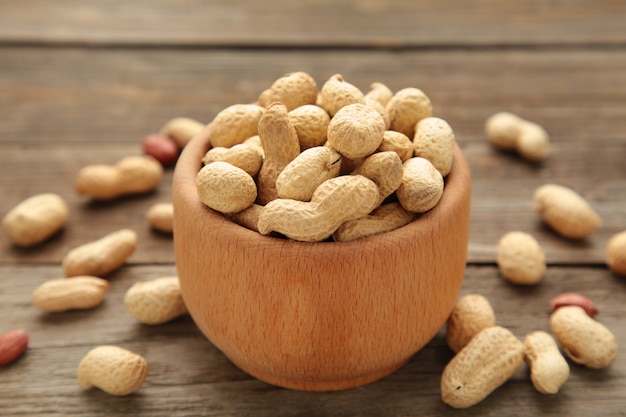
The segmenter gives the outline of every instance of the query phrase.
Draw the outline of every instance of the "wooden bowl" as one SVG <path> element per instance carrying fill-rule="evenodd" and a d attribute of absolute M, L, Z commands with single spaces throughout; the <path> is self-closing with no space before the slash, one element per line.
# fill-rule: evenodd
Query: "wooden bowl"
<path fill-rule="evenodd" d="M 186 146 L 176 166 L 173 180 L 174 236 L 176 263 L 184 300 L 195 323 L 211 342 L 242 370 L 268 383 L 292 389 L 316 391 L 340 390 L 367 384 L 388 375 L 399 368 L 436 335 L 449 316 L 461 288 L 466 264 L 469 228 L 471 181 L 468 165 L 460 149 L 456 147 L 452 170 L 447 177 L 444 194 L 437 206 L 414 222 L 394 231 L 349 242 L 324 242 L 306 243 L 265 236 L 236 224 L 202 204 L 197 197 L 195 177 L 202 165 L 200 161 L 210 144 L 206 129 Z"/>

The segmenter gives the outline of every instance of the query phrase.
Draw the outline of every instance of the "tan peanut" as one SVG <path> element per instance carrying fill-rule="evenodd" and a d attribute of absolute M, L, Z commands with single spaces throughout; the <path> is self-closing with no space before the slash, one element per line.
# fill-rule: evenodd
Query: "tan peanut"
<path fill-rule="evenodd" d="M 593 233 L 600 226 L 602 222 L 601 218 L 598 214 L 584 198 L 573 190 L 565 186 L 554 184 L 546 184 L 536 189 L 533 197 L 535 209 L 542 220 L 556 232 L 564 237 L 572 239 L 578 239 L 586 237 Z"/>
<path fill-rule="evenodd" d="M 178 277 L 162 277 L 147 281 L 136 282 L 127 291 L 124 298 L 124 305 L 129 314 L 140 322 L 146 324 L 162 324 L 173 320 L 187 313 L 187 309 L 182 298 Z"/>
<path fill-rule="evenodd" d="M 322 87 L 319 98 L 321 106 L 326 110 L 332 118 L 338 111 L 345 106 L 356 103 L 365 104 L 365 95 L 354 85 L 344 80 L 343 76 L 340 74 L 335 74 L 326 81 Z"/>
<path fill-rule="evenodd" d="M 109 234 L 99 239 L 76 247 L 66 254 L 62 262 L 62 266 L 66 277 L 71 277 L 83 275 L 88 275 L 102 277 L 122 266 L 134 251 L 137 245 L 138 238 L 135 231 L 128 229 L 122 229 Z"/>
<path fill-rule="evenodd" d="M 75 192 L 80 195 L 85 195 L 97 200 L 112 200 L 126 195 L 143 194 L 153 191 L 159 183 L 163 175 L 163 167 L 159 161 L 148 155 L 132 156 L 123 158 L 114 165 L 105 165 L 101 164 L 86 166 L 79 171 L 75 184 Z"/>
<path fill-rule="evenodd" d="M 280 173 L 276 181 L 276 189 L 279 198 L 288 199 L 293 199 L 301 201 L 310 201 L 311 197 L 318 186 L 328 179 L 338 176 L 340 171 L 341 159 L 341 155 L 332 148 L 323 146 L 318 146 L 305 150 L 293 159 Z"/>
<path fill-rule="evenodd" d="M 6 332 L 0 336 L 0 367 L 12 363 L 22 356 L 27 351 L 29 340 L 29 335 L 25 330 L 19 329 L 15 329 Z"/>
<path fill-rule="evenodd" d="M 157 203 L 150 207 L 146 214 L 146 219 L 150 228 L 165 233 L 172 233 L 173 229 L 173 203 Z"/>
<path fill-rule="evenodd" d="M 375 110 L 382 118 L 385 126 L 385 130 L 389 130 L 391 123 L 390 117 L 387 111 L 385 106 L 384 106 L 379 102 L 375 100 L 370 98 L 365 98 L 365 104 Z"/>
<path fill-rule="evenodd" d="M 605 249 L 606 255 L 606 263 L 610 270 L 617 275 L 626 276 L 626 230 L 612 235 L 607 244 Z"/>
<path fill-rule="evenodd" d="M 383 201 L 398 189 L 403 180 L 404 172 L 403 164 L 399 156 L 394 151 L 388 151 L 384 152 L 377 152 L 367 157 L 363 161 L 351 174 L 362 175 L 373 181 L 379 187 L 379 198 L 377 206 L 383 203 Z"/>
<path fill-rule="evenodd" d="M 342 223 L 339 227 L 333 234 L 333 240 L 341 242 L 351 241 L 377 234 L 388 232 L 399 228 L 407 224 L 416 219 L 417 215 L 407 211 L 398 203 L 388 203 L 380 206 L 373 210 L 371 213 L 359 218 Z"/>
<path fill-rule="evenodd" d="M 527 335 L 524 342 L 524 357 L 526 362 L 530 368 L 530 375 L 532 383 L 536 390 L 544 394 L 556 394 L 566 382 L 569 377 L 570 372 L 568 363 L 561 353 L 556 342 L 551 335 L 543 331 L 536 331 Z"/>
<path fill-rule="evenodd" d="M 449 124 L 443 119 L 435 117 L 428 117 L 419 121 L 416 126 L 416 130 L 413 141 L 415 156 L 422 157 L 428 159 L 443 176 L 447 176 L 451 169 L 455 145 L 455 136 L 453 131 Z"/>
<path fill-rule="evenodd" d="M 543 127 L 536 123 L 528 121 L 524 121 L 517 141 L 517 151 L 522 158 L 532 162 L 538 162 L 543 160 L 550 154 L 550 141 L 548 133 Z"/>
<path fill-rule="evenodd" d="M 455 408 L 468 408 L 480 402 L 508 380 L 520 368 L 524 361 L 524 346 L 509 330 L 499 326 L 492 326 L 481 331 L 445 366 L 441 380 L 441 392 L 442 400 L 447 404 Z"/>
<path fill-rule="evenodd" d="M 443 193 L 444 183 L 441 173 L 427 159 L 419 157 L 413 157 L 403 163 L 404 172 L 402 181 L 396 192 L 399 202 L 406 210 L 417 213 L 425 212 L 433 208 L 439 201 Z"/>
<path fill-rule="evenodd" d="M 227 162 L 217 161 L 204 166 L 198 173 L 196 177 L 196 185 L 198 197 L 202 203 L 214 210 L 224 213 L 233 213 L 243 210 L 251 205 L 255 200 L 257 196 L 257 187 L 252 177 L 242 169 L 235 166 Z"/>
<path fill-rule="evenodd" d="M 368 99 L 378 101 L 382 106 L 386 106 L 393 96 L 392 90 L 384 84 L 379 82 L 375 82 L 370 85 L 370 89 L 365 95 L 366 100 Z"/>
<path fill-rule="evenodd" d="M 338 110 L 329 123 L 327 132 L 328 144 L 344 156 L 352 159 L 363 158 L 373 153 L 380 146 L 385 130 L 386 130 L 384 120 L 376 110 L 364 104 L 360 104 L 356 103 L 347 105 Z"/>
<path fill-rule="evenodd" d="M 544 128 L 536 123 L 526 120 L 510 112 L 499 112 L 490 116 L 485 123 L 485 132 L 491 144 L 498 149 L 515 151 L 522 157 L 527 160 L 534 162 L 540 161 L 546 158 L 550 151 L 549 147 L 550 143 L 549 135 Z"/>
<path fill-rule="evenodd" d="M 327 129 L 330 122 L 330 117 L 324 109 L 316 105 L 302 105 L 288 112 L 290 123 L 294 126 L 299 141 L 301 152 L 309 148 L 323 145 L 326 141 L 327 137 Z"/>
<path fill-rule="evenodd" d="M 497 262 L 499 270 L 502 276 L 509 281 L 515 284 L 526 285 L 533 285 L 539 283 L 545 274 L 547 269 L 545 255 L 543 250 L 535 238 L 531 235 L 527 233 L 519 231 L 513 231 L 507 233 L 501 237 L 498 243 L 497 254 Z"/>
<path fill-rule="evenodd" d="M 142 356 L 121 347 L 110 345 L 103 345 L 92 349 L 83 357 L 78 366 L 77 373 L 77 379 L 80 387 L 85 388 L 96 387 L 109 394 L 117 396 L 124 396 L 132 394 L 139 389 L 146 379 L 148 371 L 148 364 Z"/>
<path fill-rule="evenodd" d="M 593 369 L 606 368 L 615 359 L 617 352 L 617 341 L 613 333 L 605 326 L 588 315 L 583 308 L 576 306 L 564 306 L 553 312 L 550 318 L 551 331 L 559 342 L 565 354 L 573 361 Z"/>
<path fill-rule="evenodd" d="M 69 215 L 69 211 L 66 201 L 60 196 L 53 193 L 42 193 L 30 197 L 20 202 L 5 215 L 2 220 L 2 231 L 5 235 L 13 244 L 23 247 L 30 247 L 36 245 L 45 241 L 59 231 L 66 225 Z"/>
<path fill-rule="evenodd" d="M 402 161 L 403 162 L 414 156 L 414 143 L 406 135 L 400 132 L 390 130 L 386 130 L 383 135 L 383 138 L 379 147 L 376 152 L 392 151 L 396 152 Z"/>
<path fill-rule="evenodd" d="M 218 161 L 227 162 L 234 166 L 242 169 L 252 177 L 254 177 L 258 174 L 263 162 L 263 155 L 259 152 L 257 148 L 248 144 L 242 143 L 228 148 L 220 147 L 216 147 L 209 149 L 201 161 L 206 165 Z"/>
<path fill-rule="evenodd" d="M 48 280 L 37 287 L 32 294 L 32 304 L 43 312 L 61 312 L 71 310 L 91 309 L 101 304 L 107 294 L 109 287 L 109 281 L 93 276 L 76 276 L 71 278 L 64 278 Z"/>
<path fill-rule="evenodd" d="M 410 138 L 414 138 L 416 124 L 421 120 L 432 115 L 432 104 L 430 100 L 422 90 L 412 87 L 407 87 L 396 92 L 387 104 L 386 109 L 389 115 L 391 123 L 390 129 L 401 132 Z"/>
<path fill-rule="evenodd" d="M 312 76 L 305 72 L 300 71 L 286 74 L 275 81 L 270 88 L 262 92 L 258 99 L 260 105 L 266 107 L 275 102 L 280 102 L 284 104 L 289 111 L 304 105 L 316 103 L 318 91 L 316 83 Z"/>
<path fill-rule="evenodd" d="M 194 119 L 186 117 L 177 117 L 169 120 L 160 130 L 161 134 L 169 137 L 177 144 L 180 149 L 184 148 L 191 139 L 198 134 L 205 128 L 206 125 Z"/>
<path fill-rule="evenodd" d="M 208 127 L 212 147 L 229 147 L 243 142 L 250 137 L 256 135 L 258 130 L 258 123 L 264 112 L 264 107 L 254 104 L 233 104 L 220 111 L 214 118 Z"/>
<path fill-rule="evenodd" d="M 258 232 L 258 221 L 260 214 L 263 209 L 263 206 L 256 204 L 252 204 L 251 206 L 239 212 L 226 214 L 229 219 L 242 226 L 253 231 Z"/>
<path fill-rule="evenodd" d="M 550 303 L 552 312 L 564 306 L 577 306 L 583 308 L 587 314 L 591 317 L 595 317 L 599 312 L 593 301 L 589 298 L 583 295 L 575 293 L 563 293 L 558 295 L 551 299 Z"/>
<path fill-rule="evenodd" d="M 321 241 L 329 237 L 343 222 L 359 218 L 372 211 L 376 206 L 378 199 L 378 188 L 374 182 L 360 175 L 347 175 L 329 179 L 320 185 L 314 193 L 310 202 L 304 202 L 288 199 L 276 199 L 267 204 L 261 212 L 258 223 L 259 233 L 266 235 L 272 232 L 278 232 L 294 240 L 310 242 Z"/>
<path fill-rule="evenodd" d="M 261 143 L 264 150 L 264 161 L 258 176 L 258 200 L 260 204 L 265 205 L 270 201 L 278 197 L 276 186 L 276 181 L 280 173 L 300 152 L 300 147 L 296 131 L 290 121 L 286 107 L 280 103 L 273 103 L 268 107 L 258 123 L 258 131 Z"/>
<path fill-rule="evenodd" d="M 479 294 L 469 294 L 461 297 L 456 303 L 447 321 L 446 330 L 446 341 L 451 350 L 456 353 L 462 350 L 470 341 L 474 336 L 484 329 L 490 327 L 495 326 L 495 314 L 491 305 L 487 298 Z"/>

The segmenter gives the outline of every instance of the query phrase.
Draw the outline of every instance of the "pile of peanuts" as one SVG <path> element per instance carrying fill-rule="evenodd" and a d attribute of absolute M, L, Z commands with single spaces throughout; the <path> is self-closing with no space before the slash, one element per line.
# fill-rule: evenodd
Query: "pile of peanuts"
<path fill-rule="evenodd" d="M 445 178 L 451 170 L 455 145 L 454 131 L 445 120 L 432 116 L 432 102 L 421 89 L 410 87 L 394 92 L 380 82 L 373 83 L 369 92 L 364 93 L 339 74 L 332 75 L 319 89 L 316 81 L 306 72 L 294 72 L 277 79 L 268 89 L 262 92 L 255 104 L 234 104 L 221 111 L 208 126 L 211 146 L 202 160 L 204 165 L 197 175 L 198 196 L 205 205 L 228 216 L 232 220 L 264 235 L 280 235 L 296 241 L 311 242 L 328 240 L 349 241 L 400 228 L 437 205 L 443 193 Z"/>

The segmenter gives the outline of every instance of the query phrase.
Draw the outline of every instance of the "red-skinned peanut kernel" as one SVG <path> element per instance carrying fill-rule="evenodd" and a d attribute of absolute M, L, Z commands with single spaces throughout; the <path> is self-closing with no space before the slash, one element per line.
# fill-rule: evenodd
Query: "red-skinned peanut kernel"
<path fill-rule="evenodd" d="M 152 134 L 145 137 L 142 143 L 142 149 L 145 155 L 149 155 L 155 158 L 164 166 L 168 166 L 174 164 L 179 156 L 180 150 L 178 146 L 174 140 L 167 136 L 158 134 Z"/>
<path fill-rule="evenodd" d="M 580 294 L 574 293 L 564 293 L 554 297 L 551 301 L 551 305 L 552 311 L 556 311 L 558 308 L 566 306 L 578 306 L 584 309 L 587 314 L 591 317 L 596 316 L 599 312 L 592 300 L 587 297 Z"/>
<path fill-rule="evenodd" d="M 15 361 L 25 352 L 28 346 L 29 336 L 26 331 L 20 329 L 16 329 L 7 332 L 0 336 L 0 366 L 6 365 Z"/>

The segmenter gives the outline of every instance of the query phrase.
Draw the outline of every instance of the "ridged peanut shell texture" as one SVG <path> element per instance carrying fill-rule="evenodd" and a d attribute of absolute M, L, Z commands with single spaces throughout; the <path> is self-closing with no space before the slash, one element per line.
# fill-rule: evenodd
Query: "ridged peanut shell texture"
<path fill-rule="evenodd" d="M 36 287 L 32 294 L 32 302 L 34 306 L 43 311 L 48 312 L 60 312 L 78 309 L 89 309 L 98 306 L 104 299 L 109 289 L 109 282 L 103 279 L 92 276 L 74 276 L 76 277 L 55 279 L 49 280 Z"/>
<path fill-rule="evenodd" d="M 257 196 L 257 187 L 252 177 L 242 169 L 226 162 L 217 161 L 204 166 L 198 173 L 196 179 L 197 190 L 199 199 L 207 206 L 217 211 L 224 213 L 234 213 L 243 210 L 251 205 L 255 200 Z"/>
<path fill-rule="evenodd" d="M 534 387 L 540 392 L 546 394 L 556 394 L 566 382 L 569 377 L 570 371 L 568 363 L 561 353 L 557 344 L 553 337 L 545 331 L 536 331 L 527 335 L 524 342 L 525 361 L 530 366 L 530 376 Z"/>
<path fill-rule="evenodd" d="M 301 106 L 316 103 L 318 92 L 317 84 L 313 77 L 307 73 L 303 72 L 293 72 L 285 75 L 274 82 L 270 88 L 262 92 L 258 100 L 260 105 L 266 107 L 275 102 L 280 102 L 284 104 L 289 111 Z"/>
<path fill-rule="evenodd" d="M 593 233 L 601 225 L 602 221 L 600 216 L 582 196 L 570 188 L 561 185 L 553 184 L 545 184 L 537 189 L 534 194 L 534 204 L 537 212 L 543 221 L 559 234 L 566 238 L 577 239 L 586 237 Z"/>
<path fill-rule="evenodd" d="M 208 129 L 211 139 L 211 143 L 213 147 L 229 147 L 243 142 L 250 137 L 257 134 L 258 123 L 265 110 L 264 107 L 254 104 L 234 104 L 224 109 L 217 114 L 209 125 Z"/>
<path fill-rule="evenodd" d="M 396 192 L 399 202 L 406 210 L 417 213 L 425 212 L 433 208 L 438 202 L 443 194 L 444 188 L 444 182 L 441 173 L 427 159 L 419 157 L 413 157 L 403 163 L 404 172 L 402 181 Z"/>
<path fill-rule="evenodd" d="M 547 267 L 544 251 L 534 237 L 527 233 L 519 231 L 513 231 L 507 233 L 501 237 L 498 243 L 497 254 L 497 262 L 500 272 L 504 278 L 513 283 L 524 285 L 533 285 L 539 283 L 545 274 Z"/>
<path fill-rule="evenodd" d="M 413 141 L 415 156 L 422 157 L 428 159 L 443 176 L 447 176 L 451 169 L 455 144 L 455 136 L 453 131 L 449 124 L 444 120 L 436 117 L 428 117 L 419 121 L 416 126 L 416 130 Z"/>
<path fill-rule="evenodd" d="M 331 117 L 334 117 L 340 109 L 348 105 L 357 103 L 362 104 L 366 104 L 365 95 L 354 85 L 344 80 L 343 76 L 340 74 L 335 74 L 328 79 L 324 84 L 320 92 L 321 107 L 325 109 Z"/>
<path fill-rule="evenodd" d="M 373 153 L 381 144 L 386 127 L 383 119 L 378 112 L 372 108 L 363 104 L 350 104 L 340 109 L 330 121 L 327 132 L 328 144 L 344 156 L 351 159 L 356 159 L 365 157 Z"/>
<path fill-rule="evenodd" d="M 94 241 L 78 246 L 67 253 L 62 262 L 63 269 L 66 277 L 70 277 L 84 275 L 88 275 L 100 277 L 104 276 L 122 266 L 135 250 L 138 241 L 138 237 L 136 232 L 130 229 L 121 229 Z"/>
<path fill-rule="evenodd" d="M 327 137 L 327 131 L 330 120 L 329 114 L 322 108 L 316 105 L 303 105 L 288 112 L 289 120 L 295 129 L 299 142 L 301 150 L 323 145 L 326 141 Z"/>
<path fill-rule="evenodd" d="M 44 193 L 32 196 L 19 203 L 8 212 L 2 219 L 2 230 L 12 243 L 18 246 L 25 247 L 29 247 L 43 242 L 62 229 L 65 225 L 69 216 L 69 211 L 66 201 L 60 196 L 53 193 Z"/>
<path fill-rule="evenodd" d="M 125 396 L 133 393 L 140 388 L 146 378 L 148 371 L 148 364 L 143 357 L 135 353 L 117 346 L 109 345 L 103 345 L 90 350 L 83 358 L 79 364 L 77 372 L 77 378 L 79 385 L 83 388 L 96 387 L 109 394 L 117 396 Z"/>
<path fill-rule="evenodd" d="M 470 341 L 475 335 L 486 328 L 495 326 L 496 320 L 494 311 L 489 301 L 483 296 L 479 294 L 466 294 L 458 300 L 447 321 L 446 332 L 446 341 L 448 345 L 455 353 L 461 351 Z"/>
<path fill-rule="evenodd" d="M 409 87 L 397 91 L 388 103 L 386 109 L 389 115 L 391 124 L 390 126 L 391 130 L 398 131 L 406 135 L 410 138 L 414 137 L 416 125 L 420 120 L 432 116 L 432 104 L 430 100 L 422 90 L 413 87 Z"/>
<path fill-rule="evenodd" d="M 124 305 L 129 314 L 142 323 L 152 325 L 166 323 L 186 313 L 187 310 L 181 295 L 178 277 L 162 277 L 151 280 L 136 282 L 127 291 L 124 298 Z"/>

